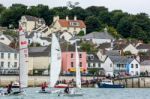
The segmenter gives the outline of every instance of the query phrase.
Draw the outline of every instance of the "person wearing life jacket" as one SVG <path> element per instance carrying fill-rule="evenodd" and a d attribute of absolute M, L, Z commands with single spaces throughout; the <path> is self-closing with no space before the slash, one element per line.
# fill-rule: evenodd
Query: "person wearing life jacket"
<path fill-rule="evenodd" d="M 45 91 L 45 89 L 47 86 L 46 82 L 44 82 L 43 84 L 42 82 L 41 89 L 43 91 Z"/>
<path fill-rule="evenodd" d="M 8 94 L 11 93 L 12 89 L 12 86 L 13 82 L 11 82 L 7 87 L 7 92 Z"/>
<path fill-rule="evenodd" d="M 64 93 L 69 94 L 69 83 L 68 86 L 64 89 Z"/>

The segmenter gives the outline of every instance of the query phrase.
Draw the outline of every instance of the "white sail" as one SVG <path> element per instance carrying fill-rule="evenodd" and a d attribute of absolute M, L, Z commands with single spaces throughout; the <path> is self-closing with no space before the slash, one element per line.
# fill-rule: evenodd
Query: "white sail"
<path fill-rule="evenodd" d="M 61 71 L 61 49 L 57 38 L 53 32 L 52 37 L 51 52 L 51 58 L 50 73 L 50 87 L 54 87 L 56 83 L 59 78 L 59 75 Z"/>
<path fill-rule="evenodd" d="M 26 38 L 25 37 L 25 33 L 21 28 L 19 31 L 19 78 L 20 88 L 23 88 L 28 86 L 28 42 Z"/>
<path fill-rule="evenodd" d="M 77 45 L 75 45 L 75 49 L 76 59 L 76 86 L 77 88 L 81 88 L 81 76 L 80 71 L 79 60 L 79 56 L 78 52 Z"/>

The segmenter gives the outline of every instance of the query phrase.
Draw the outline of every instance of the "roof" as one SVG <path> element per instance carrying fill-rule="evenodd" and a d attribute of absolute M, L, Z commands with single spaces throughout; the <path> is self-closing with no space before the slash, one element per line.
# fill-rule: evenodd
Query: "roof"
<path fill-rule="evenodd" d="M 142 62 L 141 61 L 141 65 L 149 65 L 150 67 L 150 60 L 146 60 Z"/>
<path fill-rule="evenodd" d="M 128 46 L 128 44 L 118 44 L 114 45 L 113 51 L 114 50 L 121 50 Z"/>
<path fill-rule="evenodd" d="M 40 56 L 49 56 L 50 54 L 50 50 L 47 50 L 48 46 L 44 46 L 42 47 L 30 47 L 29 50 L 29 56 L 35 57 Z"/>
<path fill-rule="evenodd" d="M 37 21 L 41 20 L 42 23 L 45 23 L 45 20 L 43 18 L 39 18 L 32 16 L 28 15 L 24 15 L 25 18 L 29 21 Z"/>
<path fill-rule="evenodd" d="M 105 32 L 92 32 L 82 37 L 84 39 L 94 39 L 92 38 L 99 39 L 109 39 L 113 40 L 114 39 L 112 35 L 109 34 L 111 33 Z"/>
<path fill-rule="evenodd" d="M 108 51 L 105 51 L 105 54 L 108 56 L 119 56 L 120 54 L 120 52 L 112 50 Z"/>
<path fill-rule="evenodd" d="M 95 53 L 87 53 L 87 60 L 88 64 L 90 62 L 101 62 L 98 57 Z M 90 57 L 92 54 L 93 58 L 93 59 Z"/>
<path fill-rule="evenodd" d="M 108 56 L 111 60 L 113 63 L 118 64 L 118 63 L 123 64 L 131 63 L 134 59 L 135 58 L 130 58 L 123 56 Z"/>
<path fill-rule="evenodd" d="M 49 42 L 51 42 L 51 38 L 47 37 L 41 37 L 40 36 L 41 40 L 45 40 Z"/>
<path fill-rule="evenodd" d="M 17 50 L 16 50 L 12 48 L 7 45 L 0 42 L 0 52 L 6 52 L 17 53 Z"/>
<path fill-rule="evenodd" d="M 110 48 L 111 47 L 111 43 L 103 43 L 99 45 L 98 48 L 101 49 Z"/>
<path fill-rule="evenodd" d="M 86 27 L 85 23 L 81 20 L 71 20 L 59 19 L 58 21 L 62 27 L 74 27 L 85 28 Z M 74 26 L 69 23 L 74 22 L 80 23 L 79 24 L 79 26 Z"/>
<path fill-rule="evenodd" d="M 137 46 L 137 49 L 150 49 L 150 44 L 139 44 L 141 45 Z"/>

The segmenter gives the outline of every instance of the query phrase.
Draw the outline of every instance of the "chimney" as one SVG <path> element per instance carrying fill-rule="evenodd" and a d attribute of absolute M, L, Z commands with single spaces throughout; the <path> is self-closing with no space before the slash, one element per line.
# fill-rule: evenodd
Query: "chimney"
<path fill-rule="evenodd" d="M 77 16 L 74 16 L 74 20 L 77 20 Z"/>
<path fill-rule="evenodd" d="M 107 27 L 104 28 L 104 29 L 105 34 L 106 33 L 108 32 Z"/>
<path fill-rule="evenodd" d="M 53 18 L 53 22 L 57 21 L 58 19 L 59 21 L 59 16 L 54 16 Z"/>
<path fill-rule="evenodd" d="M 70 20 L 69 19 L 68 15 L 67 17 L 66 15 L 66 21 Z"/>

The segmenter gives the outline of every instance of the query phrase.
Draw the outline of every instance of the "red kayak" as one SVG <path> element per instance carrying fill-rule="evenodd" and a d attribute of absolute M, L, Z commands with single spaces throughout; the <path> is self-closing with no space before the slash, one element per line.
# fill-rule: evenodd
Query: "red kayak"
<path fill-rule="evenodd" d="M 56 87 L 54 88 L 64 88 L 68 87 L 68 85 L 66 84 L 59 84 L 54 86 Z M 69 86 L 70 87 L 68 88 L 73 88 L 73 86 Z"/>

